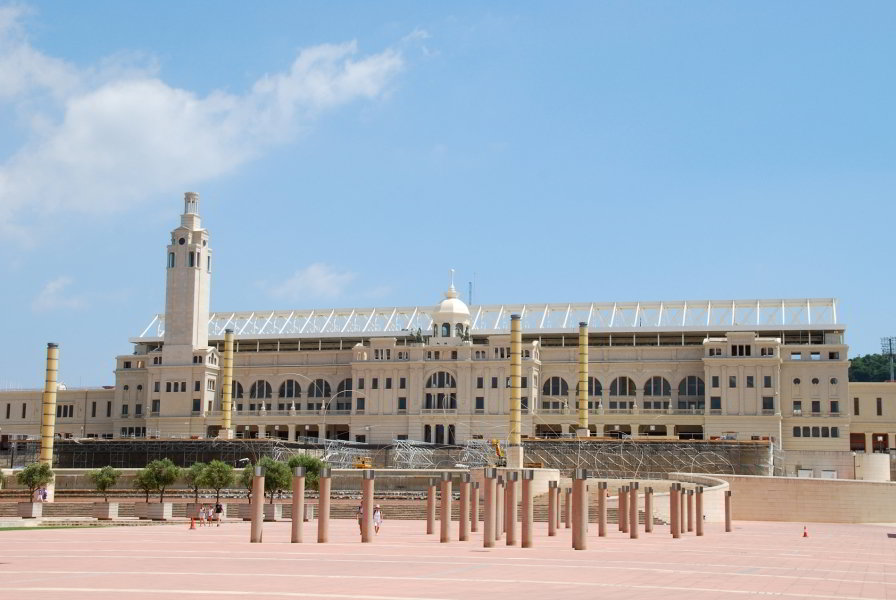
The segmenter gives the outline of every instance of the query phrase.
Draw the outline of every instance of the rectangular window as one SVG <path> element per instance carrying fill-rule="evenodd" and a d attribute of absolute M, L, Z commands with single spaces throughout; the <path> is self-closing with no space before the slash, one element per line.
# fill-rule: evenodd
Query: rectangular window
<path fill-rule="evenodd" d="M 399 389 L 406 389 L 406 379 L 405 377 L 401 377 L 399 380 Z"/>
<path fill-rule="evenodd" d="M 477 381 L 476 385 L 477 389 L 482 389 L 484 386 L 484 378 L 482 377 L 477 377 Z"/>
<path fill-rule="evenodd" d="M 793 410 L 794 414 L 801 414 L 802 410 L 801 401 L 795 401 L 797 400 L 793 401 Z"/>
<path fill-rule="evenodd" d="M 737 386 L 737 380 L 736 376 L 729 376 L 729 388 L 736 388 Z"/>
<path fill-rule="evenodd" d="M 399 397 L 397 400 L 398 403 L 397 406 L 398 411 L 403 412 L 407 410 L 407 398 L 405 397 Z"/>
<path fill-rule="evenodd" d="M 398 440 L 408 440 L 408 435 L 406 434 L 398 434 L 397 437 Z"/>
<path fill-rule="evenodd" d="M 356 440 L 354 440 L 358 443 L 366 443 L 366 435 L 360 434 L 355 436 Z"/>
<path fill-rule="evenodd" d="M 458 357 L 457 352 L 458 351 L 453 351 L 452 350 L 451 355 L 452 360 L 457 360 Z"/>
<path fill-rule="evenodd" d="M 123 364 L 123 368 L 126 369 L 130 369 L 131 367 L 131 361 L 124 361 Z"/>
<path fill-rule="evenodd" d="M 793 427 L 793 437 L 801 437 L 801 428 L 797 426 Z"/>
<path fill-rule="evenodd" d="M 181 382 L 181 391 L 184 392 L 185 392 L 187 388 L 186 386 L 186 382 L 184 381 L 185 382 Z"/>
<path fill-rule="evenodd" d="M 790 358 L 793 362 L 794 361 L 802 360 L 802 354 L 799 352 L 791 352 Z"/>
<path fill-rule="evenodd" d="M 753 388 L 754 386 L 754 377 L 752 376 L 746 376 L 746 387 L 749 388 Z"/>
<path fill-rule="evenodd" d="M 835 351 L 831 352 L 829 352 L 828 355 L 829 360 L 839 360 L 839 352 Z"/>
<path fill-rule="evenodd" d="M 192 407 L 192 411 L 195 412 L 200 412 L 201 410 L 201 400 L 197 398 L 193 400 Z"/>
<path fill-rule="evenodd" d="M 56 416 L 57 418 L 61 418 L 62 414 L 62 408 L 64 408 L 60 405 L 57 405 L 56 410 Z"/>
<path fill-rule="evenodd" d="M 484 397 L 479 396 L 475 398 L 475 410 L 481 412 L 485 411 L 484 410 Z"/>
<path fill-rule="evenodd" d="M 176 393 L 180 391 L 180 386 L 179 382 L 174 382 L 173 387 L 173 391 Z M 185 387 L 183 391 L 185 391 L 186 388 Z"/>
<path fill-rule="evenodd" d="M 378 378 L 372 378 L 372 389 L 376 390 L 377 388 L 378 390 Z"/>
<path fill-rule="evenodd" d="M 528 378 L 526 377 L 521 377 L 521 388 L 525 389 L 528 388 Z"/>
<path fill-rule="evenodd" d="M 821 437 L 825 438 L 829 437 L 829 427 L 824 427 L 824 425 L 821 429 Z"/>
<path fill-rule="evenodd" d="M 810 437 L 811 433 L 810 432 L 810 427 L 806 426 L 802 427 L 802 437 Z"/>
<path fill-rule="evenodd" d="M 820 360 L 821 356 L 820 352 L 811 352 L 810 355 L 810 359 L 813 360 Z"/>
<path fill-rule="evenodd" d="M 831 401 L 830 404 L 830 410 L 831 414 L 839 414 L 839 401 Z"/>
<path fill-rule="evenodd" d="M 881 398 L 877 398 L 876 401 L 876 412 L 877 416 L 882 416 L 883 413 L 882 400 Z"/>
<path fill-rule="evenodd" d="M 721 410 L 721 397 L 717 396 L 712 396 L 710 399 L 710 410 Z"/>
<path fill-rule="evenodd" d="M 10 419 L 11 411 L 11 405 L 12 404 L 8 403 L 6 405 L 6 418 L 7 420 Z"/>
<path fill-rule="evenodd" d="M 154 392 L 160 392 L 160 383 L 159 381 L 155 381 L 154 384 L 154 389 L 153 387 Z"/>
<path fill-rule="evenodd" d="M 817 414 L 821 412 L 820 409 L 820 401 L 812 401 L 811 405 L 811 409 L 813 414 Z"/>
<path fill-rule="evenodd" d="M 212 379 L 208 379 L 207 382 L 207 391 L 211 391 L 214 392 L 216 388 L 216 380 Z"/>
<path fill-rule="evenodd" d="M 91 418 L 95 418 L 96 416 L 96 403 L 95 401 L 91 403 Z"/>
<path fill-rule="evenodd" d="M 855 396 L 854 401 L 853 414 L 856 416 L 860 415 L 860 405 L 859 398 Z"/>
<path fill-rule="evenodd" d="M 196 392 L 200 391 L 200 387 L 201 385 L 200 381 L 196 380 L 195 382 L 194 380 L 194 391 Z"/>
<path fill-rule="evenodd" d="M 491 388 L 493 389 L 497 389 L 498 387 L 498 378 L 496 377 L 492 377 L 491 380 Z"/>
<path fill-rule="evenodd" d="M 170 382 L 166 382 L 166 392 L 170 393 L 171 391 L 172 393 L 172 382 L 168 381 Z"/>
<path fill-rule="evenodd" d="M 108 400 L 107 404 L 106 417 L 109 418 L 111 417 L 112 409 L 112 402 Z"/>
<path fill-rule="evenodd" d="M 774 397 L 762 397 L 762 407 L 764 411 L 774 411 Z"/>
<path fill-rule="evenodd" d="M 364 378 L 359 378 L 358 380 L 358 384 L 357 388 L 358 390 L 362 390 L 365 389 L 365 382 Z"/>
<path fill-rule="evenodd" d="M 711 387 L 714 388 L 718 388 L 720 387 L 719 380 L 719 376 L 713 375 L 711 378 Z"/>
<path fill-rule="evenodd" d="M 839 428 L 837 427 L 831 427 L 831 437 L 834 438 L 839 438 Z"/>
<path fill-rule="evenodd" d="M 151 408 L 151 412 L 154 413 L 159 413 L 160 411 L 160 401 L 161 400 L 155 399 L 153 400 L 152 401 Z"/>
<path fill-rule="evenodd" d="M 141 416 L 142 414 L 142 404 L 136 404 L 135 407 L 135 416 Z"/>
<path fill-rule="evenodd" d="M 390 378 L 386 378 L 385 381 L 385 389 L 392 389 L 392 379 Z"/>
<path fill-rule="evenodd" d="M 129 413 L 129 405 L 125 404 L 121 406 L 121 415 L 126 417 Z"/>
<path fill-rule="evenodd" d="M 772 378 L 773 377 L 765 375 L 763 379 L 763 387 L 767 388 L 771 388 L 772 386 Z"/>
<path fill-rule="evenodd" d="M 365 410 L 365 406 L 366 402 L 364 397 L 360 397 L 356 399 L 356 408 L 357 412 L 364 412 Z"/>
<path fill-rule="evenodd" d="M 820 437 L 820 428 L 819 426 L 815 426 L 811 428 L 811 436 L 814 437 Z"/>

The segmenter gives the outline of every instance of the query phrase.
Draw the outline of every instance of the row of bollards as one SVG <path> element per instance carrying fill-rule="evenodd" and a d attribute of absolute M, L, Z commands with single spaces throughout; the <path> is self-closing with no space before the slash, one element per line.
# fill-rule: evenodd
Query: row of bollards
<path fill-rule="evenodd" d="M 534 470 L 507 471 L 501 477 L 495 468 L 486 468 L 483 484 L 484 502 L 483 546 L 489 549 L 504 535 L 508 546 L 517 545 L 517 523 L 521 520 L 520 545 L 524 548 L 533 548 L 534 504 Z M 685 532 L 695 532 L 698 537 L 704 534 L 703 486 L 685 490 L 678 482 L 671 484 L 669 492 L 670 533 L 676 540 Z M 571 487 L 565 489 L 564 507 L 565 527 L 572 530 L 572 547 L 577 550 L 586 550 L 589 518 L 587 469 L 576 469 Z M 433 478 L 428 481 L 426 504 L 426 534 L 435 533 L 436 493 L 437 481 L 440 485 L 440 543 L 449 543 L 451 534 L 452 477 L 450 472 L 443 472 L 439 480 Z M 460 492 L 458 534 L 459 541 L 468 541 L 470 532 L 478 532 L 479 514 L 479 482 L 471 482 L 471 473 L 461 473 L 459 485 Z M 618 530 L 637 540 L 639 532 L 638 505 L 640 483 L 633 482 L 618 489 Z M 261 543 L 263 535 L 264 473 L 262 467 L 255 467 L 252 485 L 250 543 Z M 296 467 L 293 473 L 291 543 L 303 543 L 301 523 L 304 515 L 305 467 Z M 375 470 L 369 469 L 362 473 L 361 542 L 372 542 Z M 327 543 L 330 512 L 331 468 L 322 468 L 319 475 L 318 543 Z M 561 489 L 556 481 L 550 481 L 548 491 L 548 536 L 556 536 L 561 524 Z M 606 538 L 608 483 L 603 481 L 597 483 L 598 536 Z M 644 487 L 643 496 L 646 534 L 653 531 L 653 487 Z M 731 532 L 731 491 L 726 491 L 724 496 L 725 532 Z"/>

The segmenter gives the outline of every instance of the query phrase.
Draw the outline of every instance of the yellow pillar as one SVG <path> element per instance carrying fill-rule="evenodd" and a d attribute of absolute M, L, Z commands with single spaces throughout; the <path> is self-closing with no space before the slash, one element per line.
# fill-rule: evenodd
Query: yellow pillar
<path fill-rule="evenodd" d="M 221 400 L 222 428 L 218 436 L 226 439 L 233 439 L 232 418 L 232 392 L 233 370 L 233 344 L 234 336 L 232 328 L 225 331 L 225 339 L 224 354 L 222 358 L 222 398 Z"/>
<path fill-rule="evenodd" d="M 58 368 L 58 345 L 54 343 L 48 343 L 47 348 L 45 387 L 42 398 L 41 442 L 40 453 L 40 462 L 52 466 L 55 430 Z"/>
<path fill-rule="evenodd" d="M 576 431 L 577 437 L 588 437 L 589 433 L 588 418 L 589 420 L 588 404 L 588 324 L 585 322 L 579 322 L 579 361 L 577 398 L 578 404 L 578 427 Z"/>
<path fill-rule="evenodd" d="M 510 418 L 509 439 L 507 455 L 507 467 L 513 469 L 519 469 L 523 467 L 523 452 L 521 442 L 521 373 L 522 369 L 521 350 L 521 322 L 520 315 L 514 314 L 511 318 L 510 378 L 511 387 L 510 404 Z"/>

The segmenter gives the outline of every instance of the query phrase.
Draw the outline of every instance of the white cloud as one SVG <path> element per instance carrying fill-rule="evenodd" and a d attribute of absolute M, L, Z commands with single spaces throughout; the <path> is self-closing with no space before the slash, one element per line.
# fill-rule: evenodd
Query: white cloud
<path fill-rule="evenodd" d="M 344 294 L 349 284 L 357 278 L 354 272 L 340 270 L 324 263 L 313 263 L 305 268 L 297 271 L 290 277 L 275 285 L 266 286 L 271 296 L 291 301 L 299 301 L 333 299 L 339 298 Z"/>
<path fill-rule="evenodd" d="M 155 74 L 152 67 L 139 67 L 121 60 L 106 61 L 90 69 L 80 70 L 62 60 L 44 55 L 29 44 L 21 25 L 22 9 L 0 8 L 0 102 L 16 105 L 29 139 L 0 165 L 0 233 L 14 234 L 29 217 L 128 209 L 156 194 L 177 192 L 226 173 L 255 158 L 273 144 L 291 141 L 302 126 L 321 112 L 356 100 L 380 98 L 403 65 L 401 54 L 391 49 L 359 58 L 356 42 L 320 45 L 302 50 L 287 71 L 263 76 L 244 95 L 215 91 L 204 96 L 168 85 Z"/>
<path fill-rule="evenodd" d="M 32 309 L 36 312 L 42 312 L 60 310 L 74 310 L 86 307 L 86 300 L 83 296 L 75 295 L 68 291 L 68 287 L 73 283 L 73 279 L 67 276 L 60 276 L 46 283 L 32 302 Z"/>

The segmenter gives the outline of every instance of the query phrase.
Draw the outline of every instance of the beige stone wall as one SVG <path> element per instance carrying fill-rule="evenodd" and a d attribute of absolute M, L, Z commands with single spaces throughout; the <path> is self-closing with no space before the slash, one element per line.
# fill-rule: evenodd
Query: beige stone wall
<path fill-rule="evenodd" d="M 896 521 L 896 483 L 847 480 L 835 480 L 808 478 L 714 475 L 712 477 L 729 482 L 732 492 L 732 513 L 735 520 L 817 522 L 883 523 Z"/>

